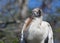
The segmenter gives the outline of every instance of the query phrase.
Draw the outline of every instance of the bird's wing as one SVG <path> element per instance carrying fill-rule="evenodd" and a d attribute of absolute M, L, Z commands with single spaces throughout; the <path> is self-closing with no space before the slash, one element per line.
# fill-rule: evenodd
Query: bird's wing
<path fill-rule="evenodd" d="M 28 29 L 26 29 L 32 21 L 32 18 L 27 18 L 25 21 L 24 25 L 23 26 L 24 31 Z"/>
<path fill-rule="evenodd" d="M 53 40 L 53 35 L 52 26 L 51 28 L 50 24 L 48 24 L 49 30 L 48 39 L 49 37 L 48 43 L 54 43 Z"/>

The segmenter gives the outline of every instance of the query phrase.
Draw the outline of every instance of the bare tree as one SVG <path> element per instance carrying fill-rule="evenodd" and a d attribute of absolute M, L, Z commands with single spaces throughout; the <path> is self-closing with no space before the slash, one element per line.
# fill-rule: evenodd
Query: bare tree
<path fill-rule="evenodd" d="M 28 8 L 27 3 L 28 5 L 28 0 L 19 0 L 20 11 L 20 15 L 22 18 L 26 18 L 28 13 Z"/>
<path fill-rule="evenodd" d="M 43 0 L 41 8 L 44 9 L 47 7 L 49 10 L 51 8 L 51 4 L 53 0 Z"/>

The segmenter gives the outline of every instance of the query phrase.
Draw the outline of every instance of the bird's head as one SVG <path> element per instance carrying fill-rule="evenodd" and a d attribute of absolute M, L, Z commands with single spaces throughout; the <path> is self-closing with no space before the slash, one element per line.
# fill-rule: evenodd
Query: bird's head
<path fill-rule="evenodd" d="M 42 10 L 40 8 L 36 8 L 32 10 L 32 17 L 38 17 L 42 16 Z"/>

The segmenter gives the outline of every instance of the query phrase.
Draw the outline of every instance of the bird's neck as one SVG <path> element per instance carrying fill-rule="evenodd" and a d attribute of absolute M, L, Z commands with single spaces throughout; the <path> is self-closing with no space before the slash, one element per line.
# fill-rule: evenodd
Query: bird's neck
<path fill-rule="evenodd" d="M 38 22 L 36 23 L 41 23 L 43 19 L 43 16 L 39 17 L 35 17 L 33 21 Z"/>

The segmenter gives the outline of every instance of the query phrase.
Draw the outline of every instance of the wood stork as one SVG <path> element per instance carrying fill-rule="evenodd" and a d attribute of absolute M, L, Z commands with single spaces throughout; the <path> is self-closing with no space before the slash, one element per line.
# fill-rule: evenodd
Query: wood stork
<path fill-rule="evenodd" d="M 53 32 L 51 27 L 49 23 L 45 21 L 43 21 L 43 14 L 41 13 L 43 13 L 41 9 L 37 8 L 36 8 L 32 10 L 32 16 L 28 18 L 27 19 L 25 22 L 21 32 L 21 43 L 24 43 L 24 41 L 27 43 L 53 43 Z"/>

